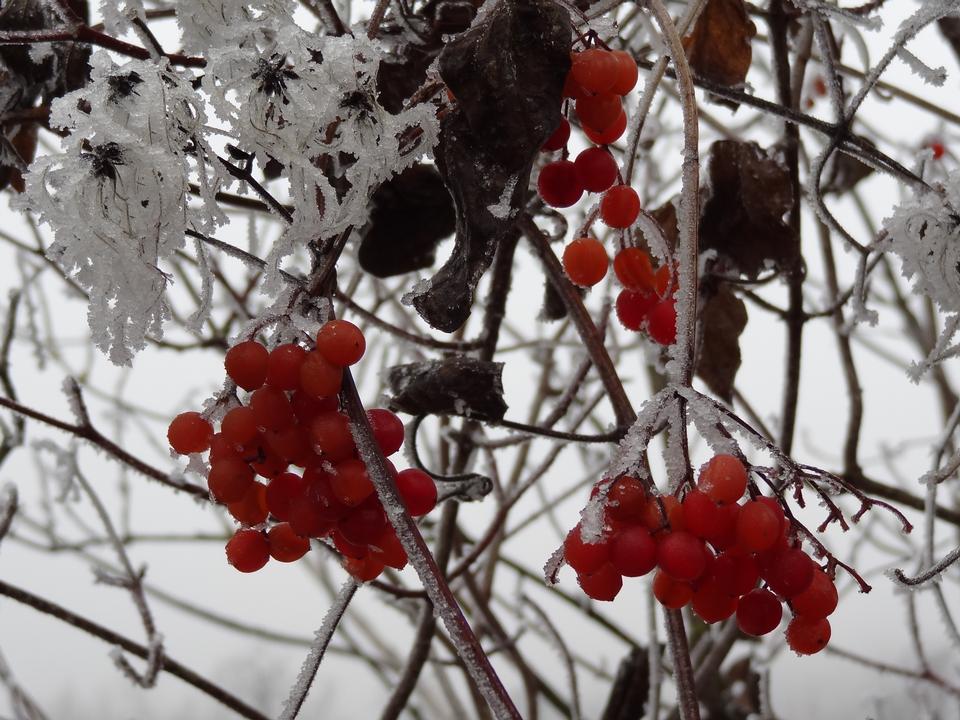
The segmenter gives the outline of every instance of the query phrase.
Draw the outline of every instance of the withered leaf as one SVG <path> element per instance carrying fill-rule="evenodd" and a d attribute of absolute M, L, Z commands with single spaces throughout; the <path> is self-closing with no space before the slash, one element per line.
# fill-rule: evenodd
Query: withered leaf
<path fill-rule="evenodd" d="M 822 186 L 823 192 L 841 195 L 849 191 L 861 181 L 873 173 L 874 169 L 852 156 L 842 152 L 832 153 L 831 160 L 827 168 Z M 872 145 L 876 145 L 865 137 L 864 141 Z"/>
<path fill-rule="evenodd" d="M 503 396 L 502 375 L 503 363 L 484 361 L 464 355 L 458 355 L 439 360 L 419 362 L 391 367 L 388 374 L 388 383 L 392 395 L 389 405 L 392 410 L 414 415 L 451 414 L 483 419 L 501 420 L 507 409 Z"/>
<path fill-rule="evenodd" d="M 727 402 L 731 402 L 736 375 L 741 363 L 741 354 L 739 346 L 739 338 L 747 323 L 747 311 L 744 303 L 730 291 L 729 286 L 725 284 L 706 303 L 699 316 L 703 331 L 696 371 L 698 375 L 716 395 Z"/>
<path fill-rule="evenodd" d="M 430 165 L 416 164 L 381 185 L 372 197 L 372 209 L 369 222 L 363 231 L 358 258 L 363 269 L 378 277 L 388 277 L 429 267 L 434 264 L 436 247 L 442 239 L 452 234 L 455 228 L 455 215 L 452 200 L 437 170 Z"/>
<path fill-rule="evenodd" d="M 567 11 L 549 0 L 519 0 L 497 4 L 483 20 L 447 45 L 440 57 L 440 74 L 458 101 L 455 108 L 442 120 L 440 141 L 435 153 L 437 165 L 454 200 L 456 211 L 456 240 L 451 257 L 429 282 L 429 288 L 416 295 L 412 304 L 431 326 L 450 333 L 460 327 L 470 315 L 475 288 L 491 262 L 497 245 L 512 226 L 526 199 L 530 170 L 540 148 L 559 123 L 562 86 L 570 65 L 571 27 Z"/>
<path fill-rule="evenodd" d="M 796 252 L 795 233 L 784 219 L 793 204 L 789 170 L 777 159 L 775 150 L 767 152 L 757 144 L 732 140 L 722 140 L 714 143 L 709 152 L 707 185 L 704 189 L 700 226 L 700 250 L 714 249 L 747 277 L 755 278 L 770 263 L 777 268 L 789 266 Z"/>
<path fill-rule="evenodd" d="M 756 28 L 748 16 L 744 0 L 708 0 L 691 33 L 682 40 L 691 68 L 699 76 L 725 86 L 738 86 L 743 83 L 750 67 L 752 58 L 751 39 L 756 33 Z"/>

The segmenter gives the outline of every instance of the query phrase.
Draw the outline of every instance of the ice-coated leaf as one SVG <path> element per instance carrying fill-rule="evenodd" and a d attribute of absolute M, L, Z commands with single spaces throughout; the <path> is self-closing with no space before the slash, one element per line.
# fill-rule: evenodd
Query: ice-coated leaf
<path fill-rule="evenodd" d="M 698 316 L 703 328 L 702 338 L 696 370 L 697 374 L 717 396 L 728 402 L 732 402 L 733 389 L 736 375 L 741 363 L 741 354 L 739 344 L 739 338 L 747 323 L 747 312 L 744 303 L 730 291 L 729 286 L 725 284 L 719 288 L 718 292 L 708 299 Z"/>
<path fill-rule="evenodd" d="M 436 163 L 453 197 L 457 214 L 456 244 L 449 260 L 432 279 L 428 291 L 413 295 L 413 303 L 420 315 L 432 326 L 449 333 L 461 327 L 469 315 L 477 282 L 492 262 L 497 244 L 513 225 L 513 215 L 521 209 L 527 196 L 530 170 L 540 148 L 559 123 L 562 86 L 570 64 L 571 28 L 567 10 L 547 0 L 521 0 L 496 5 L 467 31 L 447 45 L 440 57 L 440 74 L 456 98 L 456 106 L 442 121 L 440 142 L 436 152 Z M 510 183 L 508 211 L 504 212 L 504 194 Z"/>
<path fill-rule="evenodd" d="M 747 277 L 756 278 L 762 270 L 771 266 L 781 268 L 789 265 L 796 250 L 794 232 L 784 219 L 792 205 L 792 191 L 789 171 L 777 158 L 775 151 L 766 151 L 755 143 L 732 140 L 714 142 L 709 151 L 708 176 L 700 223 L 700 250 L 714 249 Z"/>
<path fill-rule="evenodd" d="M 391 409 L 413 415 L 452 414 L 477 418 L 499 420 L 504 416 L 507 406 L 503 399 L 502 375 L 503 363 L 484 361 L 467 356 L 455 356 L 444 359 L 395 366 L 388 372 L 388 382 L 392 395 L 390 402 Z"/>
<path fill-rule="evenodd" d="M 378 277 L 389 277 L 429 267 L 434 264 L 436 248 L 440 241 L 455 231 L 455 215 L 451 198 L 436 169 L 428 165 L 416 164 L 381 185 L 373 197 L 369 223 L 363 231 L 358 258 L 363 269 Z"/>

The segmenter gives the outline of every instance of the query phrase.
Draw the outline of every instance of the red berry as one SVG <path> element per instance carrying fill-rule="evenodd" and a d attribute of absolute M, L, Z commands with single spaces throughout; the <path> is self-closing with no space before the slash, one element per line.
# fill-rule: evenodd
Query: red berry
<path fill-rule="evenodd" d="M 754 589 L 740 599 L 737 609 L 737 623 L 743 633 L 753 636 L 760 636 L 765 635 L 775 630 L 780 623 L 782 616 L 782 606 L 780 601 L 773 593 L 763 589 Z"/>
<path fill-rule="evenodd" d="M 598 570 L 609 561 L 610 554 L 610 547 L 608 542 L 602 539 L 598 542 L 589 543 L 583 541 L 581 534 L 581 526 L 579 522 L 568 534 L 564 543 L 564 555 L 566 563 L 580 575 L 588 575 Z"/>
<path fill-rule="evenodd" d="M 706 568 L 707 560 L 707 552 L 703 542 L 688 532 L 682 531 L 672 531 L 663 536 L 658 543 L 657 554 L 657 561 L 661 570 L 680 580 L 691 581 L 696 579 L 702 575 Z"/>
<path fill-rule="evenodd" d="M 366 465 L 359 459 L 347 459 L 337 464 L 334 471 L 330 476 L 330 485 L 334 493 L 341 502 L 350 507 L 357 506 L 370 496 L 374 491 L 373 485 L 368 475 Z"/>
<path fill-rule="evenodd" d="M 738 544 L 749 552 L 760 552 L 773 546 L 781 535 L 780 522 L 773 510 L 763 503 L 756 500 L 746 502 L 741 508 L 737 520 L 737 532 Z"/>
<path fill-rule="evenodd" d="M 398 492 L 407 510 L 412 516 L 417 517 L 428 514 L 436 506 L 437 498 L 437 490 L 433 479 L 425 472 L 416 468 L 408 468 L 398 473 L 395 479 Z"/>
<path fill-rule="evenodd" d="M 371 543 L 371 553 L 384 563 L 385 565 L 396 569 L 401 570 L 405 567 L 408 561 L 408 557 L 393 528 L 388 525 L 376 542 Z"/>
<path fill-rule="evenodd" d="M 789 523 L 786 518 L 783 508 L 775 498 L 767 496 L 757 496 L 755 500 L 765 505 L 773 511 L 777 518 L 780 524 L 780 530 L 781 534 L 785 534 L 789 528 Z"/>
<path fill-rule="evenodd" d="M 238 501 L 228 504 L 228 510 L 233 517 L 243 525 L 250 526 L 258 525 L 266 521 L 268 514 L 266 499 L 266 486 L 254 481 L 249 487 L 244 497 Z"/>
<path fill-rule="evenodd" d="M 245 446 L 254 441 L 258 434 L 257 420 L 252 409 L 246 406 L 238 406 L 228 411 L 221 422 L 221 435 L 229 442 L 237 446 Z"/>
<path fill-rule="evenodd" d="M 672 286 L 673 276 L 669 265 L 663 265 L 656 270 L 654 276 L 654 290 L 659 298 L 663 298 L 667 297 L 668 293 Z"/>
<path fill-rule="evenodd" d="M 633 290 L 625 289 L 619 293 L 616 303 L 616 312 L 618 319 L 627 330 L 640 331 L 646 322 L 648 313 L 657 303 L 657 299 L 655 295 Z"/>
<path fill-rule="evenodd" d="M 170 423 L 167 433 L 168 440 L 174 451 L 180 454 L 187 454 L 203 452 L 210 448 L 210 444 L 213 433 L 212 425 L 199 413 L 195 412 L 184 412 L 175 417 Z"/>
<path fill-rule="evenodd" d="M 225 357 L 225 368 L 228 375 L 239 387 L 249 391 L 254 390 L 262 386 L 267 376 L 269 354 L 266 348 L 258 342 L 251 340 L 236 344 L 228 350 Z"/>
<path fill-rule="evenodd" d="M 653 588 L 654 595 L 661 604 L 670 609 L 680 609 L 690 602 L 694 593 L 693 587 L 688 582 L 675 579 L 664 572 L 658 570 L 654 577 Z"/>
<path fill-rule="evenodd" d="M 592 286 L 601 281 L 606 274 L 609 261 L 603 245 L 593 238 L 579 238 L 570 243 L 564 250 L 563 259 L 563 265 L 568 278 L 575 284 L 587 287 Z"/>
<path fill-rule="evenodd" d="M 542 151 L 549 152 L 562 149 L 567 143 L 571 133 L 570 125 L 566 118 L 561 116 L 560 123 L 557 128 L 547 140 L 541 148 Z"/>
<path fill-rule="evenodd" d="M 611 144 L 621 137 L 626 128 L 627 120 L 626 113 L 621 109 L 619 116 L 606 130 L 599 132 L 585 124 L 582 124 L 582 129 L 590 141 L 599 145 Z"/>
<path fill-rule="evenodd" d="M 368 554 L 361 559 L 346 557 L 344 561 L 344 569 L 357 580 L 363 582 L 367 582 L 373 580 L 383 572 L 385 566 L 383 562 L 373 554 Z"/>
<path fill-rule="evenodd" d="M 391 455 L 397 452 L 402 445 L 404 438 L 404 425 L 398 416 L 389 410 L 380 408 L 376 408 L 367 411 L 367 417 L 378 445 L 385 456 Z"/>
<path fill-rule="evenodd" d="M 588 575 L 579 574 L 577 578 L 578 582 L 585 594 L 595 600 L 602 601 L 613 601 L 622 587 L 622 578 L 611 563 L 606 563 L 594 572 Z"/>
<path fill-rule="evenodd" d="M 573 74 L 568 72 L 562 92 L 563 97 L 575 100 L 585 97 L 589 97 L 591 93 L 582 87 L 574 78 Z"/>
<path fill-rule="evenodd" d="M 933 158 L 937 160 L 941 159 L 945 153 L 945 148 L 944 144 L 938 141 L 932 141 L 929 146 L 932 152 Z"/>
<path fill-rule="evenodd" d="M 620 96 L 609 93 L 578 98 L 575 102 L 576 112 L 583 125 L 587 126 L 600 133 L 609 130 L 617 121 L 623 111 Z"/>
<path fill-rule="evenodd" d="M 349 321 L 336 319 L 326 322 L 319 330 L 316 341 L 316 350 L 331 363 L 342 368 L 355 364 L 361 359 L 365 351 L 365 339 L 361 329 Z"/>
<path fill-rule="evenodd" d="M 618 79 L 620 68 L 617 58 L 609 51 L 599 48 L 590 48 L 578 53 L 572 53 L 570 74 L 578 85 L 589 92 L 596 93 L 602 93 L 609 92 Z"/>
<path fill-rule="evenodd" d="M 828 645 L 831 635 L 831 627 L 829 621 L 825 618 L 816 619 L 803 617 L 798 615 L 793 618 L 786 631 L 786 636 L 789 647 L 799 655 L 811 655 L 817 653 Z"/>
<path fill-rule="evenodd" d="M 338 529 L 349 542 L 362 546 L 366 546 L 377 541 L 380 537 L 389 523 L 382 506 L 376 496 L 370 496 L 360 505 L 351 509 L 347 515 L 340 519 L 337 525 Z"/>
<path fill-rule="evenodd" d="M 225 459 L 240 459 L 237 444 L 232 442 L 221 433 L 216 433 L 211 437 L 209 459 L 210 463 L 215 463 Z"/>
<path fill-rule="evenodd" d="M 613 228 L 627 228 L 633 225 L 639 215 L 640 209 L 640 201 L 636 192 L 632 187 L 625 185 L 620 185 L 610 188 L 603 196 L 600 206 L 600 216 L 604 223 Z"/>
<path fill-rule="evenodd" d="M 298 420 L 301 424 L 308 425 L 318 414 L 329 412 L 335 412 L 340 408 L 336 394 L 326 397 L 313 397 L 298 389 L 291 395 L 291 405 Z"/>
<path fill-rule="evenodd" d="M 583 191 L 574 163 L 567 160 L 560 160 L 546 164 L 541 170 L 538 179 L 538 192 L 545 203 L 550 206 L 559 208 L 572 206 L 581 198 Z"/>
<path fill-rule="evenodd" d="M 241 572 L 248 573 L 257 571 L 265 565 L 270 558 L 268 541 L 262 532 L 254 530 L 238 530 L 226 545 L 227 562 Z"/>
<path fill-rule="evenodd" d="M 317 459 L 316 455 L 313 451 L 307 429 L 301 425 L 292 425 L 283 430 L 266 432 L 266 438 L 268 447 L 281 458 L 291 464 L 304 467 Z"/>
<path fill-rule="evenodd" d="M 250 398 L 249 407 L 253 411 L 258 426 L 270 430 L 282 430 L 293 424 L 295 416 L 289 401 L 284 391 L 271 386 L 265 386 L 253 392 Z"/>
<path fill-rule="evenodd" d="M 578 177 L 584 189 L 590 192 L 602 192 L 608 189 L 617 181 L 619 170 L 617 162 L 607 149 L 599 147 L 592 147 L 584 150 L 578 155 L 574 162 Z"/>
<path fill-rule="evenodd" d="M 674 495 L 664 495 L 655 498 L 651 498 L 645 510 L 642 522 L 646 528 L 654 534 L 663 529 L 676 530 L 685 530 L 682 506 Z"/>
<path fill-rule="evenodd" d="M 815 567 L 810 585 L 803 591 L 790 598 L 790 603 L 794 613 L 810 619 L 826 617 L 833 613 L 838 603 L 838 593 L 833 581 L 825 571 Z"/>
<path fill-rule="evenodd" d="M 298 345 L 291 343 L 276 346 L 270 353 L 268 359 L 266 382 L 271 386 L 283 390 L 294 390 L 299 386 L 300 378 L 300 367 L 306 358 L 307 352 Z"/>
<path fill-rule="evenodd" d="M 723 521 L 719 508 L 711 498 L 704 493 L 697 490 L 692 490 L 687 493 L 682 501 L 684 520 L 687 531 L 703 539 L 718 535 L 721 531 Z"/>
<path fill-rule="evenodd" d="M 649 502 L 648 496 L 640 481 L 634 477 L 626 476 L 620 476 L 610 486 L 607 496 L 607 510 L 611 517 L 619 520 L 633 522 L 642 522 L 643 515 Z"/>
<path fill-rule="evenodd" d="M 621 50 L 616 50 L 611 53 L 617 61 L 617 69 L 616 80 L 611 88 L 611 92 L 623 96 L 630 92 L 636 84 L 638 77 L 638 69 L 636 61 L 629 52 Z"/>
<path fill-rule="evenodd" d="M 697 586 L 692 599 L 692 609 L 705 623 L 712 624 L 727 619 L 737 610 L 738 600 L 725 592 L 718 582 L 714 580 L 708 580 Z"/>
<path fill-rule="evenodd" d="M 346 558 L 361 559 L 365 558 L 369 553 L 369 548 L 365 545 L 355 544 L 346 539 L 339 529 L 334 529 L 331 533 L 331 538 L 336 549 Z"/>
<path fill-rule="evenodd" d="M 610 545 L 610 560 L 619 574 L 629 577 L 637 577 L 645 575 L 655 568 L 657 560 L 657 547 L 648 530 L 638 526 L 626 528 L 615 534 Z"/>
<path fill-rule="evenodd" d="M 710 576 L 716 581 L 726 594 L 736 597 L 740 597 L 751 591 L 756 585 L 760 577 L 760 570 L 755 558 L 750 555 L 735 555 L 724 552 L 715 557 L 709 571 Z"/>
<path fill-rule="evenodd" d="M 672 345 L 676 340 L 676 324 L 677 318 L 674 298 L 670 298 L 655 305 L 647 315 L 647 326 L 650 337 L 659 344 L 665 346 Z"/>
<path fill-rule="evenodd" d="M 294 506 L 301 498 L 305 490 L 305 485 L 303 480 L 300 476 L 293 473 L 283 473 L 271 479 L 266 488 L 265 498 L 267 507 L 270 513 L 279 520 L 285 521 L 289 520 Z"/>
<path fill-rule="evenodd" d="M 707 494 L 716 502 L 720 504 L 736 503 L 743 495 L 746 489 L 747 481 L 747 472 L 742 462 L 734 456 L 725 454 L 718 454 L 702 467 L 697 484 L 700 490 Z"/>
<path fill-rule="evenodd" d="M 740 506 L 735 504 L 717 506 L 718 516 L 718 526 L 715 532 L 705 538 L 716 550 L 721 551 L 735 546 L 737 541 L 737 533 L 736 529 L 737 519 L 739 515 Z"/>
<path fill-rule="evenodd" d="M 250 466 L 240 460 L 226 459 L 212 465 L 208 477 L 208 487 L 215 498 L 222 503 L 231 503 L 241 500 L 254 482 L 254 474 Z"/>
<path fill-rule="evenodd" d="M 304 556 L 310 549 L 309 540 L 296 534 L 289 524 L 281 523 L 270 529 L 267 536 L 270 556 L 274 559 L 281 562 L 294 562 Z"/>
<path fill-rule="evenodd" d="M 344 414 L 336 412 L 328 412 L 316 416 L 309 427 L 313 441 L 317 450 L 323 453 L 324 457 L 334 463 L 339 462 L 353 456 L 355 451 L 355 446 L 348 419 Z"/>
<path fill-rule="evenodd" d="M 314 398 L 327 398 L 336 395 L 340 390 L 343 372 L 341 367 L 332 363 L 320 351 L 309 352 L 300 367 L 300 387 L 305 394 Z"/>
<path fill-rule="evenodd" d="M 654 272 L 649 254 L 640 248 L 628 247 L 619 251 L 614 260 L 614 270 L 618 279 L 625 288 L 651 293 L 654 287 L 655 281 Z"/>
<path fill-rule="evenodd" d="M 814 574 L 815 565 L 811 558 L 801 549 L 788 549 L 777 556 L 763 573 L 764 578 L 772 590 L 782 597 L 791 598 L 801 593 L 811 585 Z"/>

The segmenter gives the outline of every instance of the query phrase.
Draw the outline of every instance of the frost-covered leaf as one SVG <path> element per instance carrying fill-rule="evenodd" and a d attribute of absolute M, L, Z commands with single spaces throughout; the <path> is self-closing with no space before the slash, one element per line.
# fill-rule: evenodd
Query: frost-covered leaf
<path fill-rule="evenodd" d="M 731 292 L 728 285 L 724 284 L 720 287 L 719 291 L 707 300 L 698 317 L 702 325 L 703 331 L 696 371 L 698 375 L 716 395 L 726 401 L 731 402 L 736 375 L 741 363 L 741 354 L 739 344 L 739 338 L 747 323 L 747 312 L 744 303 Z"/>
<path fill-rule="evenodd" d="M 378 277 L 389 277 L 433 266 L 437 246 L 442 240 L 452 234 L 455 228 L 455 216 L 452 200 L 438 172 L 430 165 L 416 164 L 382 184 L 373 196 L 369 223 L 363 232 L 358 258 L 363 269 Z"/>
<path fill-rule="evenodd" d="M 164 295 L 168 279 L 161 266 L 166 258 L 182 246 L 187 225 L 205 228 L 221 219 L 210 193 L 209 201 L 191 209 L 187 204 L 188 176 L 197 172 L 208 186 L 200 159 L 206 150 L 204 109 L 188 78 L 171 69 L 166 62 L 130 61 L 119 67 L 104 52 L 93 55 L 91 84 L 56 101 L 51 108 L 51 124 L 69 129 L 63 152 L 37 158 L 26 175 L 27 189 L 19 205 L 33 211 L 53 228 L 54 240 L 46 254 L 90 294 L 88 317 L 95 344 L 116 364 L 128 364 L 150 334 L 159 336 L 169 311 Z"/>
<path fill-rule="evenodd" d="M 212 48 L 251 44 L 258 35 L 273 31 L 281 24 L 292 24 L 294 5 L 290 0 L 178 0 L 176 11 L 177 20 L 182 32 L 182 44 L 185 51 L 191 53 L 202 53 Z"/>
<path fill-rule="evenodd" d="M 794 233 L 784 218 L 792 206 L 792 188 L 788 169 L 780 162 L 775 151 L 766 151 L 755 143 L 732 140 L 714 142 L 709 151 L 708 176 L 700 223 L 700 250 L 714 249 L 747 277 L 755 278 L 764 269 L 770 267 L 783 268 L 792 261 L 795 250 Z"/>
<path fill-rule="evenodd" d="M 447 45 L 440 57 L 440 73 L 458 101 L 455 109 L 444 117 L 436 162 L 453 197 L 457 212 L 456 243 L 451 257 L 421 293 L 415 293 L 412 304 L 432 327 L 451 332 L 461 327 L 469 315 L 477 283 L 492 261 L 497 244 L 512 225 L 527 196 L 530 170 L 539 149 L 560 122 L 560 101 L 563 82 L 570 65 L 570 21 L 566 10 L 546 0 L 522 0 L 498 4 L 469 30 Z"/>
<path fill-rule="evenodd" d="M 333 236 L 348 228 L 362 226 L 368 217 L 370 196 L 380 184 L 430 152 L 436 143 L 437 125 L 433 106 L 417 104 L 396 114 L 389 113 L 377 100 L 376 77 L 384 51 L 362 36 L 326 37 L 310 34 L 291 24 L 282 27 L 263 45 L 251 43 L 219 49 L 212 57 L 203 81 L 216 113 L 230 126 L 241 149 L 254 155 L 263 168 L 271 163 L 284 166 L 294 209 L 293 220 L 281 247 L 285 254 L 298 244 Z M 282 256 L 276 251 L 269 259 L 274 266 Z"/>
<path fill-rule="evenodd" d="M 928 191 L 916 194 L 896 207 L 891 216 L 884 221 L 884 227 L 888 235 L 887 247 L 901 259 L 903 276 L 912 282 L 913 293 L 932 298 L 943 312 L 952 313 L 960 312 L 960 203 L 960 173 L 954 172 L 948 176 L 943 193 Z"/>
<path fill-rule="evenodd" d="M 413 415 L 452 414 L 477 418 L 499 420 L 504 416 L 507 406 L 503 399 L 502 375 L 503 363 L 483 361 L 467 356 L 454 356 L 442 360 L 428 361 L 395 366 L 389 370 L 388 382 L 392 395 L 390 402 L 391 409 Z"/>
<path fill-rule="evenodd" d="M 682 40 L 691 68 L 700 76 L 724 86 L 742 86 L 749 70 L 752 58 L 751 40 L 757 30 L 749 17 L 743 0 L 709 0 L 700 15 L 691 33 Z"/>

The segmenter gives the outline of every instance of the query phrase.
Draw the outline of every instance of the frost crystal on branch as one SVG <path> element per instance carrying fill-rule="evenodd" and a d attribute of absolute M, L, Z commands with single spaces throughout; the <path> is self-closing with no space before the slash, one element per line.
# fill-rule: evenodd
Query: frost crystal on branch
<path fill-rule="evenodd" d="M 143 348 L 148 335 L 160 335 L 169 310 L 164 295 L 168 279 L 160 264 L 182 245 L 188 224 L 205 228 L 220 218 L 211 199 L 195 210 L 187 207 L 188 179 L 195 162 L 203 178 L 201 185 L 208 185 L 205 167 L 196 160 L 206 149 L 203 109 L 187 79 L 170 69 L 166 63 L 133 61 L 117 67 L 103 52 L 94 56 L 91 83 L 82 90 L 65 95 L 51 106 L 51 123 L 71 130 L 62 153 L 37 158 L 26 177 L 27 189 L 21 204 L 52 226 L 55 240 L 46 253 L 91 296 L 88 315 L 95 342 L 117 364 L 129 364 L 135 352 Z"/>
<path fill-rule="evenodd" d="M 884 247 L 900 258 L 904 277 L 911 281 L 914 294 L 932 299 L 941 311 L 954 317 L 947 323 L 930 356 L 913 368 L 912 375 L 916 380 L 931 366 L 957 353 L 957 348 L 948 346 L 957 330 L 957 321 L 960 311 L 960 212 L 960 172 L 949 174 L 944 186 L 932 191 L 920 192 L 896 207 L 893 214 L 883 222 L 888 238 Z"/>

